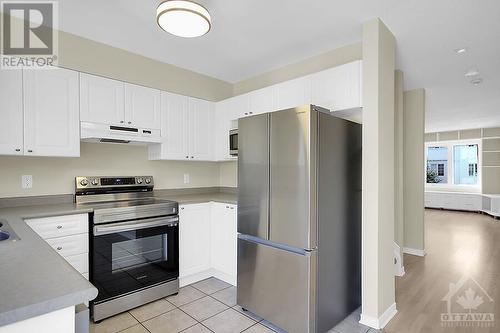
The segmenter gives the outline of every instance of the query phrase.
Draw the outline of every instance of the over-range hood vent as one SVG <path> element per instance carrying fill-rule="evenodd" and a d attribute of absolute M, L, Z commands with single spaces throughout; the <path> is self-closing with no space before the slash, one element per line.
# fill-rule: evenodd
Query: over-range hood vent
<path fill-rule="evenodd" d="M 105 143 L 112 143 L 144 145 L 161 143 L 160 130 L 154 129 L 135 127 L 116 126 L 114 125 L 86 122 L 81 122 L 81 140 L 86 142 Z"/>
<path fill-rule="evenodd" d="M 122 140 L 116 139 L 102 138 L 98 141 L 101 143 L 108 143 L 125 144 L 129 144 L 130 142 L 130 140 Z"/>

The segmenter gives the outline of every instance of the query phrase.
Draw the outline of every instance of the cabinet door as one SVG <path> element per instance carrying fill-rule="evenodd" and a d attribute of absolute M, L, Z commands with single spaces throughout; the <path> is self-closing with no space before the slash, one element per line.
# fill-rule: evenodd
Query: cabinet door
<path fill-rule="evenodd" d="M 189 153 L 190 159 L 208 161 L 213 159 L 213 105 L 211 102 L 194 98 L 189 98 L 189 116 L 188 120 L 189 128 L 188 135 L 189 133 Z"/>
<path fill-rule="evenodd" d="M 236 206 L 227 204 L 217 203 L 213 203 L 212 209 L 211 228 L 211 259 L 212 267 L 227 276 L 235 279 L 237 274 L 237 231 Z"/>
<path fill-rule="evenodd" d="M 231 123 L 232 123 L 229 112 L 230 110 L 227 109 L 227 104 L 221 103 L 222 104 L 217 103 L 214 115 L 215 122 L 214 126 L 215 130 L 215 159 L 218 161 L 230 160 L 234 160 L 238 157 L 229 155 L 229 132 L 232 128 Z"/>
<path fill-rule="evenodd" d="M 125 120 L 128 125 L 151 129 L 160 129 L 160 102 L 161 94 L 159 90 L 131 84 L 125 84 Z"/>
<path fill-rule="evenodd" d="M 123 126 L 125 121 L 124 110 L 124 83 L 119 81 L 92 75 L 80 73 L 80 109 L 81 121 L 92 122 L 114 125 L 119 125 Z"/>
<path fill-rule="evenodd" d="M 26 155 L 39 156 L 79 156 L 80 150 L 79 96 L 78 72 L 59 68 L 47 70 L 27 70 L 23 72 L 24 78 L 24 108 L 25 116 L 24 149 Z"/>
<path fill-rule="evenodd" d="M 362 107 L 361 82 L 361 60 L 350 63 L 329 69 L 318 73 L 311 76 L 312 84 L 312 103 L 321 107 L 327 108 L 332 111 L 352 109 Z"/>
<path fill-rule="evenodd" d="M 181 278 L 208 270 L 210 266 L 210 208 L 209 204 L 195 204 L 191 205 L 185 205 L 180 207 L 179 222 L 179 274 Z"/>
<path fill-rule="evenodd" d="M 188 130 L 187 126 L 188 116 L 188 97 L 180 95 L 164 92 L 161 95 L 162 98 L 161 103 L 162 111 L 161 124 L 162 122 L 161 131 L 162 138 L 163 143 L 161 145 L 162 148 L 161 159 L 185 160 L 189 158 L 188 145 Z"/>
<path fill-rule="evenodd" d="M 0 154 L 11 155 L 23 155 L 23 102 L 22 97 L 23 95 L 22 70 L 2 70 L 0 77 Z"/>
<path fill-rule="evenodd" d="M 236 120 L 240 118 L 248 116 L 250 107 L 250 101 L 249 94 L 243 94 L 227 99 L 223 101 L 218 102 L 223 104 L 228 113 L 229 120 Z"/>
<path fill-rule="evenodd" d="M 249 94 L 249 110 L 248 115 L 252 115 L 275 111 L 274 102 L 274 87 L 269 87 L 250 92 Z"/>
<path fill-rule="evenodd" d="M 292 80 L 281 83 L 275 86 L 275 102 L 276 110 L 281 110 L 300 106 L 311 103 L 311 81 L 310 77 L 301 78 Z"/>

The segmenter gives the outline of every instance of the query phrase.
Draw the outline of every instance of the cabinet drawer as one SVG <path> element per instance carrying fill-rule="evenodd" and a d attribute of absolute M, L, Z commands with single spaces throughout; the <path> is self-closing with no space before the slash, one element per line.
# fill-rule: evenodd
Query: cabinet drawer
<path fill-rule="evenodd" d="M 56 238 L 46 239 L 47 243 L 58 252 L 61 256 L 66 257 L 70 256 L 84 253 L 88 253 L 88 234 L 86 233 L 84 234 L 75 235 L 69 236 Z"/>
<path fill-rule="evenodd" d="M 45 239 L 74 235 L 77 234 L 88 233 L 88 214 L 77 214 L 73 215 L 59 216 L 53 217 L 30 219 L 26 220 L 26 223 L 38 234 Z"/>
<path fill-rule="evenodd" d="M 79 272 L 82 274 L 88 273 L 89 272 L 88 265 L 88 253 L 83 253 L 81 254 L 73 255 L 65 257 L 66 261 L 72 266 Z"/>

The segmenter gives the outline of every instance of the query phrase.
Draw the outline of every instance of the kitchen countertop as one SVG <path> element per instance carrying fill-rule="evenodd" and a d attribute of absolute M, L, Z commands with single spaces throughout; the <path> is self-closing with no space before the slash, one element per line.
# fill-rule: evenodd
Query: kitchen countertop
<path fill-rule="evenodd" d="M 97 295 L 97 289 L 57 253 L 25 223 L 24 219 L 84 213 L 89 213 L 94 210 L 90 205 L 80 206 L 72 203 L 56 204 L 25 206 L 0 209 L 0 220 L 6 221 L 21 240 L 0 242 L 0 326 L 2 326 L 78 304 L 94 299 Z M 180 204 L 190 204 L 207 202 L 211 201 L 236 204 L 237 194 L 215 192 L 199 194 L 167 194 L 155 193 L 155 197 L 176 201 Z"/>

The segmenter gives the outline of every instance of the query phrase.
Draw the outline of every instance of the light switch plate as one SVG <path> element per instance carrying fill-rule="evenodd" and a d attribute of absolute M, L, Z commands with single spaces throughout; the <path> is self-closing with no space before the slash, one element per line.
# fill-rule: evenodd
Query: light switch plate
<path fill-rule="evenodd" d="M 22 175 L 22 179 L 21 180 L 22 184 L 21 184 L 23 189 L 28 189 L 32 188 L 33 184 L 33 180 L 32 175 Z"/>
<path fill-rule="evenodd" d="M 190 174 L 186 173 L 184 175 L 184 184 L 189 184 L 190 182 Z"/>

